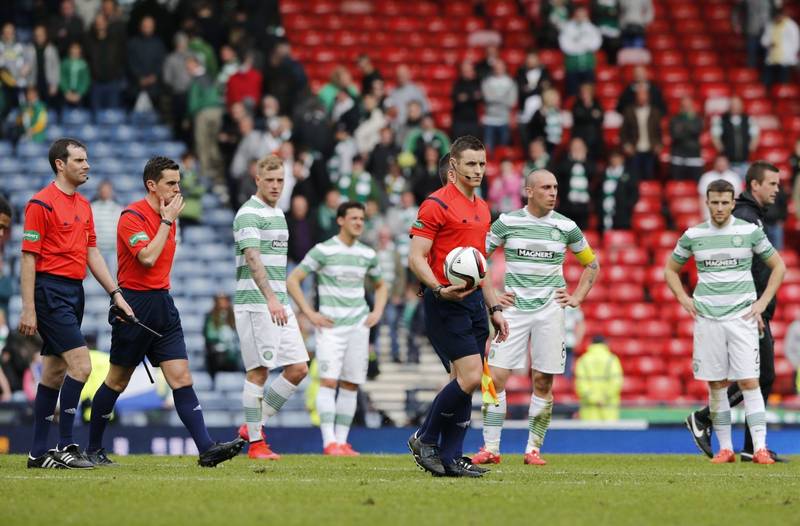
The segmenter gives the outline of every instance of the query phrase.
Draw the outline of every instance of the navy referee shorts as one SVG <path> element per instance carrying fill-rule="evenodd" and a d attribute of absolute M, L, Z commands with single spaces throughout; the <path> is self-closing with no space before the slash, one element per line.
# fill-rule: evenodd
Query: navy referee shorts
<path fill-rule="evenodd" d="M 478 288 L 458 303 L 435 298 L 431 290 L 426 288 L 423 298 L 425 310 L 425 326 L 430 341 L 446 370 L 450 373 L 450 363 L 466 356 L 478 354 L 483 359 L 486 344 L 489 334 L 488 317 L 482 291 Z"/>
<path fill-rule="evenodd" d="M 110 363 L 124 367 L 136 367 L 145 355 L 153 366 L 158 366 L 161 362 L 176 359 L 188 359 L 180 317 L 172 298 L 167 290 L 157 290 L 145 291 L 122 289 L 123 296 L 141 323 L 161 334 L 161 339 L 137 325 L 125 323 L 110 315 L 109 320 L 112 326 L 112 336 L 110 354 Z"/>
<path fill-rule="evenodd" d="M 80 328 L 84 311 L 84 291 L 81 280 L 68 278 L 46 273 L 36 273 L 34 292 L 34 303 L 37 319 L 37 329 L 43 341 L 42 356 L 53 355 L 59 356 L 64 352 L 87 345 Z"/>

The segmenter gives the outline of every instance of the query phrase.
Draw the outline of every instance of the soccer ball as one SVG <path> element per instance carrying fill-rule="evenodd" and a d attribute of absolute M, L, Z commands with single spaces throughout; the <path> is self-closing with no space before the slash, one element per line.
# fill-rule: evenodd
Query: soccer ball
<path fill-rule="evenodd" d="M 480 251 L 472 247 L 458 247 L 450 251 L 446 257 L 444 265 L 444 274 L 450 283 L 457 286 L 464 285 L 466 289 L 471 290 L 478 286 L 486 274 L 487 263 Z"/>

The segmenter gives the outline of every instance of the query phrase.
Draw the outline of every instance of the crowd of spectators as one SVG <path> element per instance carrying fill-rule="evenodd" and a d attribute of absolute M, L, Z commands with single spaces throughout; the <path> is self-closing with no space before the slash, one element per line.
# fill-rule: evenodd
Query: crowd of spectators
<path fill-rule="evenodd" d="M 202 194 L 210 190 L 234 210 L 255 190 L 252 178 L 256 160 L 273 151 L 285 160 L 286 185 L 281 205 L 291 226 L 290 264 L 297 264 L 313 244 L 336 233 L 335 208 L 346 198 L 367 204 L 365 241 L 379 248 L 394 288 L 386 321 L 394 336 L 400 325 L 418 326 L 414 280 L 407 270 L 408 230 L 421 200 L 440 186 L 439 159 L 449 150 L 450 138 L 467 133 L 483 138 L 495 167 L 482 189 L 496 214 L 523 205 L 523 173 L 535 168 L 551 168 L 559 179 L 560 209 L 585 229 L 630 229 L 640 181 L 654 178 L 706 181 L 700 136 L 708 130 L 718 154 L 709 173 L 741 178 L 759 143 L 759 128 L 735 95 L 724 113 L 707 119 L 698 101 L 685 96 L 677 113 L 670 114 L 661 90 L 644 65 L 635 68 L 615 107 L 620 116 L 619 143 L 607 143 L 604 127 L 608 112 L 600 105 L 595 84 L 598 53 L 614 65 L 622 48 L 643 48 L 654 11 L 651 0 L 593 0 L 587 9 L 566 0 L 543 0 L 537 46 L 563 51 L 565 80 L 558 81 L 533 48 L 515 72 L 502 61 L 502 46 L 488 45 L 481 60 L 457 64 L 458 76 L 452 86 L 452 129 L 438 128 L 425 88 L 404 63 L 384 71 L 365 53 L 352 64 L 339 64 L 315 93 L 281 26 L 276 2 L 156 1 L 124 2 L 124 10 L 116 0 L 42 2 L 42 9 L 5 20 L 0 35 L 0 107 L 6 123 L 2 129 L 14 140 L 44 141 L 48 110 L 68 108 L 156 110 L 191 151 L 181 160 L 187 204 L 183 224 L 203 223 Z M 797 59 L 797 25 L 779 10 L 762 10 L 764 2 L 741 1 L 746 14 L 741 18 L 748 45 L 748 59 L 764 69 L 764 81 L 769 84 L 788 82 Z M 206 325 L 211 356 L 224 357 L 224 315 L 219 304 Z M 113 185 L 103 186 L 93 206 L 98 214 L 114 215 Z M 792 158 L 792 183 L 800 169 L 800 145 Z M 772 223 L 779 224 L 786 216 L 785 201 Z M 412 336 L 407 359 L 419 359 Z M 391 346 L 392 359 L 401 360 L 399 348 Z M 795 200 L 800 192 L 800 183 L 793 185 Z"/>

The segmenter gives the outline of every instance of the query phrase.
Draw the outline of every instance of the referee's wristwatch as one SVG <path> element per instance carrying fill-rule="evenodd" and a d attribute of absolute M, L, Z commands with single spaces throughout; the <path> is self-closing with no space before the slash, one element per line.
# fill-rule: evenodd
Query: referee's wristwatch
<path fill-rule="evenodd" d="M 502 312 L 503 310 L 503 306 L 499 304 L 488 308 L 488 311 L 490 315 L 492 315 L 496 312 Z"/>
<path fill-rule="evenodd" d="M 432 293 L 435 298 L 437 299 L 441 299 L 441 290 L 446 287 L 445 286 L 440 284 L 436 287 L 432 289 Z"/>
<path fill-rule="evenodd" d="M 169 227 L 171 227 L 173 223 L 173 221 L 171 221 L 165 218 L 162 218 L 160 222 L 161 223 L 166 225 Z"/>

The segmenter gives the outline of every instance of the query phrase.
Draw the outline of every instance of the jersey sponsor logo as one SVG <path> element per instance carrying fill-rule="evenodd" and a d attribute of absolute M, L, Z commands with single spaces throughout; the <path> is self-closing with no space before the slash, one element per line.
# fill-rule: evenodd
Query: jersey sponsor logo
<path fill-rule="evenodd" d="M 288 241 L 284 240 L 273 240 L 272 243 L 272 248 L 275 249 L 287 249 L 288 247 Z"/>
<path fill-rule="evenodd" d="M 39 232 L 34 230 L 27 230 L 23 232 L 23 239 L 24 241 L 33 242 L 38 242 L 41 238 L 41 236 Z"/>
<path fill-rule="evenodd" d="M 704 267 L 709 268 L 716 268 L 735 267 L 739 264 L 739 260 L 736 258 L 728 258 L 726 259 L 716 259 L 704 260 L 703 263 Z"/>
<path fill-rule="evenodd" d="M 146 233 L 142 231 L 143 232 L 138 232 L 132 235 L 129 239 L 129 245 L 134 246 L 140 241 L 149 241 L 150 239 Z"/>
<path fill-rule="evenodd" d="M 413 227 L 418 228 L 424 228 L 424 225 L 422 221 L 418 220 L 417 220 L 413 222 Z"/>
<path fill-rule="evenodd" d="M 556 256 L 554 251 L 544 250 L 522 249 L 518 249 L 516 254 L 520 257 L 535 259 L 552 259 Z"/>

